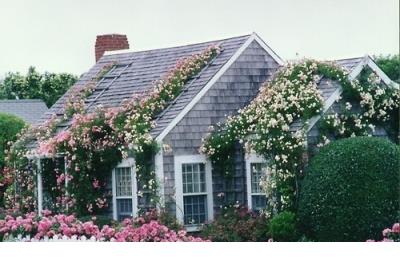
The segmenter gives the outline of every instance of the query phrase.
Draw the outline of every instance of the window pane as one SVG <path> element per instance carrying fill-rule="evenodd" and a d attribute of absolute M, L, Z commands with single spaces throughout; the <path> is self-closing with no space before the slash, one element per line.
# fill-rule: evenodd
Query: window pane
<path fill-rule="evenodd" d="M 184 196 L 184 224 L 187 225 L 191 225 L 200 224 L 205 222 L 207 218 L 207 196 L 205 195 L 197 195 L 193 196 Z"/>
<path fill-rule="evenodd" d="M 117 217 L 119 221 L 122 221 L 123 219 L 132 217 L 132 199 L 117 199 Z"/>
<path fill-rule="evenodd" d="M 183 189 L 183 193 L 193 193 L 206 192 L 206 185 L 205 168 L 205 164 L 203 163 L 191 163 L 189 164 L 182 164 L 182 171 Z"/>
<path fill-rule="evenodd" d="M 256 211 L 261 210 L 266 208 L 266 202 L 267 204 L 266 196 L 264 195 L 252 195 L 252 209 Z"/>
<path fill-rule="evenodd" d="M 251 192 L 254 193 L 261 193 L 263 192 L 260 185 L 261 180 L 263 176 L 263 171 L 264 163 L 252 163 L 250 164 L 251 176 Z"/>
<path fill-rule="evenodd" d="M 132 196 L 132 183 L 131 170 L 130 166 L 125 168 L 117 168 L 115 169 L 116 189 L 116 195 L 117 197 L 124 196 Z"/>

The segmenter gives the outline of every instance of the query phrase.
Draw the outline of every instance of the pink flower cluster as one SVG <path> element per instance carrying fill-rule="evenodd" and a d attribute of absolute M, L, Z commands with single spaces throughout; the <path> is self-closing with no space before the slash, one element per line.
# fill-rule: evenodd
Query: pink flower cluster
<path fill-rule="evenodd" d="M 176 232 L 154 220 L 137 226 L 140 221 L 132 219 L 127 219 L 121 224 L 114 226 L 104 225 L 101 229 L 91 221 L 85 222 L 81 222 L 72 215 L 66 215 L 60 214 L 52 216 L 48 212 L 44 212 L 44 217 L 39 217 L 34 213 L 29 213 L 23 216 L 14 217 L 7 215 L 4 220 L 0 220 L 0 238 L 3 237 L 5 239 L 21 237 L 31 237 L 37 240 L 56 237 L 65 237 L 72 238 L 73 236 L 81 237 L 83 236 L 89 239 L 93 237 L 98 241 L 135 242 L 201 242 L 206 240 L 187 235 L 186 231 L 183 230 Z"/>
<path fill-rule="evenodd" d="M 393 224 L 392 228 L 387 228 L 382 231 L 383 239 L 382 238 L 381 242 L 400 242 L 400 223 L 397 223 Z M 367 242 L 375 242 L 375 240 L 367 240 Z"/>

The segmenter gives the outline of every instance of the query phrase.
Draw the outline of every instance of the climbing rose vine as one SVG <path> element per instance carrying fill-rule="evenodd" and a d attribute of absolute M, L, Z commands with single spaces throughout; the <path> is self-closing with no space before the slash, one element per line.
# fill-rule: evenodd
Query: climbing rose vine
<path fill-rule="evenodd" d="M 178 61 L 173 69 L 162 79 L 154 83 L 153 89 L 147 94 L 136 95 L 123 103 L 121 107 L 115 108 L 98 107 L 90 113 L 84 113 L 83 108 L 85 95 L 90 94 L 93 88 L 86 89 L 81 92 L 72 100 L 67 101 L 68 115 L 72 115 L 69 128 L 48 137 L 39 138 L 39 147 L 35 154 L 56 159 L 56 154 L 62 153 L 65 159 L 65 169 L 58 166 L 43 178 L 49 182 L 53 199 L 52 203 L 61 212 L 67 209 L 80 215 L 88 214 L 99 214 L 107 208 L 110 194 L 107 190 L 106 185 L 110 175 L 110 168 L 115 167 L 124 157 L 133 156 L 136 162 L 136 173 L 139 184 L 139 194 L 148 194 L 153 203 L 157 203 L 157 183 L 154 178 L 154 170 L 150 161 L 157 152 L 158 147 L 149 132 L 155 125 L 154 119 L 169 103 L 179 95 L 186 82 L 201 71 L 220 51 L 219 46 L 211 46 L 202 52 Z"/>
<path fill-rule="evenodd" d="M 266 194 L 269 205 L 266 211 L 268 213 L 294 208 L 298 191 L 298 182 L 303 170 L 303 155 L 306 149 L 306 136 L 307 120 L 322 113 L 323 107 L 323 98 L 317 87 L 322 78 L 326 78 L 333 82 L 338 82 L 344 90 L 344 96 L 354 98 L 360 98 L 360 104 L 366 109 L 361 115 L 366 118 L 376 116 L 386 118 L 386 111 L 398 108 L 399 100 L 399 92 L 391 88 L 376 90 L 379 80 L 368 80 L 369 86 L 361 86 L 359 82 L 349 80 L 347 72 L 342 68 L 332 63 L 319 62 L 312 60 L 307 60 L 295 63 L 290 63 L 277 71 L 273 79 L 263 84 L 258 95 L 248 106 L 239 110 L 237 115 L 229 116 L 225 123 L 212 127 L 211 131 L 204 140 L 200 151 L 209 156 L 216 168 L 221 170 L 222 174 L 228 176 L 232 173 L 234 149 L 236 142 L 242 143 L 248 153 L 254 152 L 264 157 L 267 163 L 265 168 L 262 186 Z M 352 113 L 352 131 L 344 129 L 346 134 L 354 134 L 360 119 L 356 113 Z M 322 134 L 320 146 L 329 142 L 327 135 Z M 300 128 L 292 127 L 294 122 L 300 122 Z M 373 99 L 376 94 L 382 95 L 377 100 Z M 347 108 L 351 107 L 349 102 L 345 101 Z M 332 119 L 330 115 L 323 120 Z M 339 121 L 332 121 L 337 125 Z"/>

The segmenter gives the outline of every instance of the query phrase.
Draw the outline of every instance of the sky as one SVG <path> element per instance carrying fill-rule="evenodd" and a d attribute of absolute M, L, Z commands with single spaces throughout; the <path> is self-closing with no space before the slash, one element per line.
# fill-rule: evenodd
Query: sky
<path fill-rule="evenodd" d="M 131 50 L 144 50 L 174 46 L 219 39 L 256 32 L 282 59 L 289 60 L 298 58 L 333 59 L 362 56 L 366 54 L 399 54 L 399 0 L 225 0 L 138 0 L 0 0 L 0 77 L 9 71 L 26 73 L 29 66 L 35 66 L 39 71 L 66 72 L 79 75 L 85 72 L 95 63 L 94 46 L 96 35 L 112 33 L 126 34 L 131 46 Z"/>

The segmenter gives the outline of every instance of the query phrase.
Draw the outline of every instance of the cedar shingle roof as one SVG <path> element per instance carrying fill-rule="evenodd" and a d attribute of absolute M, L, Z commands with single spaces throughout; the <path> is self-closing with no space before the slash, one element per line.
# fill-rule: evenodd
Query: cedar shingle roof
<path fill-rule="evenodd" d="M 40 118 L 48 109 L 44 102 L 42 100 L 34 99 L 26 99 L 22 100 L 0 100 L 0 113 L 5 113 L 12 114 L 19 117 L 29 124 L 34 124 L 39 121 Z"/>
<path fill-rule="evenodd" d="M 353 70 L 364 58 L 365 57 L 359 57 L 355 58 L 352 58 L 336 60 L 335 62 L 340 65 L 347 69 L 349 72 Z"/>
<path fill-rule="evenodd" d="M 219 70 L 242 45 L 251 35 L 245 35 L 226 39 L 176 47 L 135 52 L 130 52 L 103 56 L 94 67 L 89 70 L 89 72 L 82 76 L 75 85 L 82 86 L 89 82 L 92 78 L 96 76 L 103 66 L 116 61 L 116 65 L 105 75 L 101 81 L 97 83 L 95 91 L 86 99 L 85 103 L 88 111 L 93 111 L 97 105 L 102 105 L 108 107 L 119 107 L 124 100 L 129 100 L 134 94 L 142 94 L 150 91 L 153 87 L 153 82 L 157 81 L 167 74 L 174 66 L 178 60 L 189 56 L 201 52 L 211 45 L 216 44 L 220 44 L 222 48 L 222 52 L 207 66 L 196 76 L 186 84 L 181 95 L 157 118 L 157 126 L 151 134 L 154 136 L 161 132 L 166 126 L 191 100 L 201 89 Z M 42 118 L 43 121 L 49 118 L 54 114 L 62 114 L 62 110 L 69 93 L 74 88 L 72 88 L 61 98 L 60 98 Z"/>
<path fill-rule="evenodd" d="M 220 44 L 223 50 L 205 69 L 186 84 L 181 95 L 168 106 L 156 119 L 156 126 L 151 133 L 153 137 L 159 135 L 167 126 L 184 108 L 219 70 L 251 35 L 242 36 L 189 45 L 144 51 L 132 52 L 103 56 L 90 70 L 79 79 L 75 86 L 83 86 L 98 74 L 104 66 L 114 62 L 116 64 L 104 77 L 101 81 L 97 83 L 95 91 L 87 98 L 85 102 L 88 112 L 93 111 L 96 106 L 115 107 L 120 106 L 124 100 L 129 100 L 133 95 L 142 94 L 148 92 L 153 88 L 152 84 L 167 74 L 174 66 L 178 60 L 200 52 L 209 46 L 215 44 Z M 59 99 L 47 113 L 41 118 L 42 122 L 54 114 L 63 114 L 62 110 L 66 99 L 73 88 L 71 88 L 63 97 Z M 350 71 L 352 70 L 362 61 L 363 57 L 338 60 L 336 62 Z M 319 86 L 323 95 L 326 100 L 335 89 L 334 85 L 322 81 Z M 65 128 L 69 123 L 59 125 L 59 129 Z M 297 126 L 293 123 L 293 127 Z"/>

